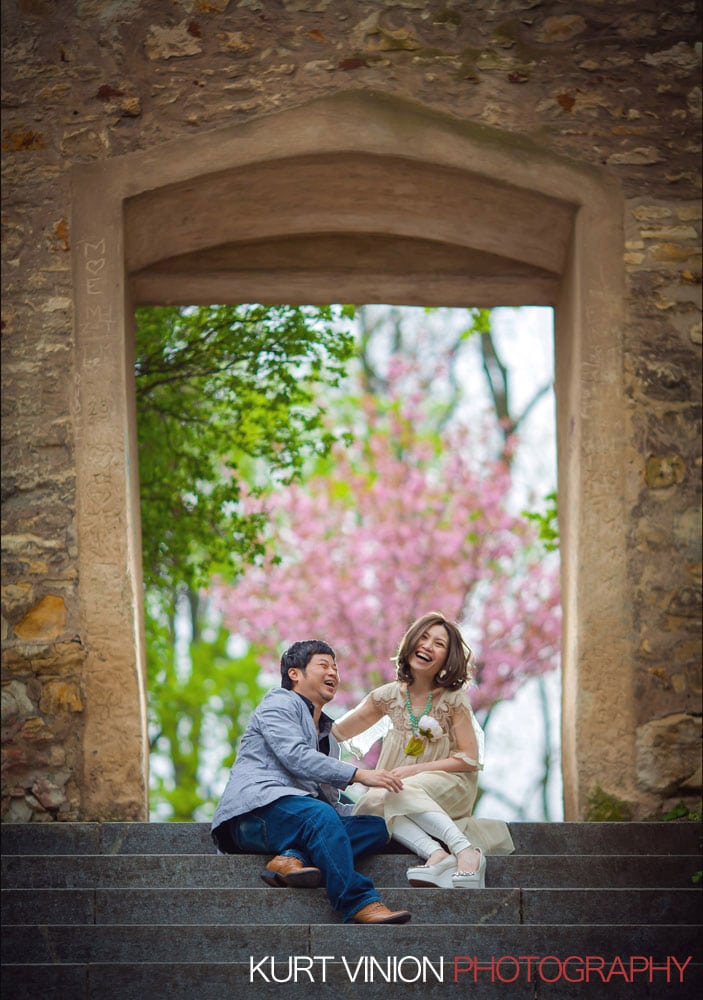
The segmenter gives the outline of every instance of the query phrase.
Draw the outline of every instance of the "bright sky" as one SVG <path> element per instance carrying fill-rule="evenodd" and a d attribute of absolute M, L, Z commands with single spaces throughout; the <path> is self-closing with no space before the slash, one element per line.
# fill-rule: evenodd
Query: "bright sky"
<path fill-rule="evenodd" d="M 486 791 L 477 809 L 477 816 L 509 819 L 503 795 L 521 806 L 522 814 L 513 818 L 540 820 L 544 818 L 539 786 L 545 749 L 544 713 L 539 692 L 540 678 L 528 682 L 511 701 L 503 703 L 495 709 L 487 730 L 486 749 L 487 762 L 480 784 Z M 554 379 L 553 309 L 541 307 L 524 307 L 519 309 L 500 309 L 493 312 L 493 322 L 503 359 L 509 365 L 514 391 L 515 410 L 519 413 L 537 388 Z M 556 487 L 556 427 L 555 398 L 552 390 L 541 399 L 530 414 L 521 433 L 521 444 L 514 467 L 516 482 L 526 495 L 535 490 L 538 498 Z M 563 786 L 561 774 L 561 676 L 556 672 L 543 678 L 550 730 L 549 749 L 552 760 L 547 792 L 549 820 L 563 821 Z M 487 793 L 492 788 L 497 794 Z"/>

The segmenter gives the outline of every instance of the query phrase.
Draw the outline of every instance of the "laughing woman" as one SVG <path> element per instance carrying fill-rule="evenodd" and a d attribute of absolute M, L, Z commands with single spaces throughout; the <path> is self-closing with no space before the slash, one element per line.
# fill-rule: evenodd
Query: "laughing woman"
<path fill-rule="evenodd" d="M 335 723 L 332 733 L 359 757 L 384 733 L 383 744 L 377 767 L 389 770 L 404 781 L 400 793 L 370 788 L 355 805 L 355 813 L 382 815 L 394 838 L 425 860 L 425 864 L 407 869 L 410 885 L 481 889 L 485 884 L 486 854 L 511 854 L 514 848 L 507 825 L 503 821 L 473 818 L 471 814 L 477 793 L 478 772 L 483 766 L 483 733 L 473 714 L 466 691 L 473 657 L 456 626 L 439 613 L 429 613 L 417 620 L 404 635 L 396 656 L 396 680 L 372 691 L 358 706 Z"/>

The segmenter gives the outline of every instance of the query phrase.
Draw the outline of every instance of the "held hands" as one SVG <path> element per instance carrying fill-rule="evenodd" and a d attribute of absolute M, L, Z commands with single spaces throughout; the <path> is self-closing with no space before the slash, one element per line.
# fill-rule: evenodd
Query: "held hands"
<path fill-rule="evenodd" d="M 422 772 L 423 768 L 419 765 L 402 765 L 393 769 L 390 773 L 394 776 L 401 779 L 410 777 Z"/>
<path fill-rule="evenodd" d="M 357 769 L 354 779 L 354 783 L 358 782 L 368 787 L 378 787 L 383 788 L 389 791 L 398 792 L 402 790 L 403 785 L 399 771 L 405 769 L 401 768 L 393 771 L 383 770 Z"/>

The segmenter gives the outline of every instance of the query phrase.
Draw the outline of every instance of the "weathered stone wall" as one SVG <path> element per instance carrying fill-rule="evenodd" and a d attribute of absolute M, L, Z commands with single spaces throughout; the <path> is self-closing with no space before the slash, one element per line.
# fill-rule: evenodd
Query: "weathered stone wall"
<path fill-rule="evenodd" d="M 388 0 L 122 0 L 79 0 L 59 5 L 41 0 L 3 2 L 3 181 L 4 187 L 3 404 L 3 820 L 93 819 L 82 805 L 85 643 L 78 601 L 74 430 L 70 397 L 81 371 L 76 369 L 71 263 L 71 167 L 98 161 L 176 141 L 186 147 L 192 136 L 302 104 L 323 94 L 360 89 L 411 99 L 428 109 L 499 130 L 509 151 L 512 137 L 526 137 L 544 150 L 601 168 L 621 185 L 627 208 L 622 252 L 627 271 L 627 324 L 623 333 L 628 409 L 620 415 L 631 458 L 627 474 L 629 591 L 622 600 L 635 611 L 630 660 L 635 667 L 636 781 L 623 808 L 638 818 L 700 795 L 700 259 L 699 146 L 701 111 L 699 20 L 695 3 L 618 0 L 568 3 L 557 0 Z M 597 818 L 598 775 L 587 774 L 578 812 Z M 607 746 L 613 720 L 604 718 L 591 739 Z M 138 809 L 117 803 L 114 818 L 140 818 Z M 610 785 L 601 790 L 610 805 L 620 790 Z"/>

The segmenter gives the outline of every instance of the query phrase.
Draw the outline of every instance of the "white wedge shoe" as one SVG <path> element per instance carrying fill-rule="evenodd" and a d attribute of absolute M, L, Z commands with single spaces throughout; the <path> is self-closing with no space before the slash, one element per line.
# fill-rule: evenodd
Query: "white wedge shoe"
<path fill-rule="evenodd" d="M 456 867 L 456 858 L 451 855 L 436 864 L 431 866 L 426 865 L 409 868 L 406 873 L 410 885 L 418 887 L 452 888 L 452 872 Z"/>
<path fill-rule="evenodd" d="M 479 848 L 474 848 L 480 855 L 479 865 L 476 871 L 472 872 L 468 872 L 460 870 L 455 872 L 451 878 L 451 884 L 452 888 L 462 889 L 485 888 L 485 882 L 486 860 L 484 852 Z"/>

